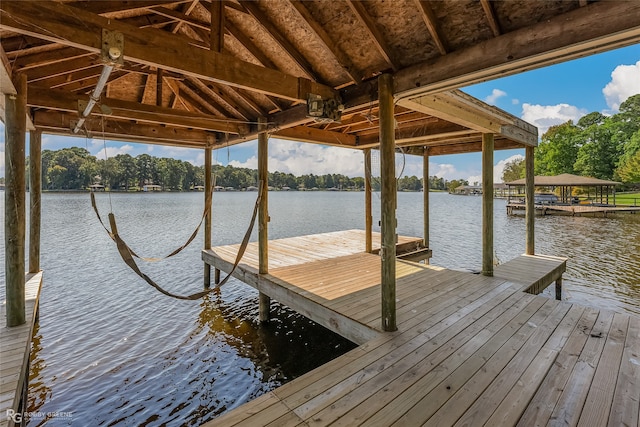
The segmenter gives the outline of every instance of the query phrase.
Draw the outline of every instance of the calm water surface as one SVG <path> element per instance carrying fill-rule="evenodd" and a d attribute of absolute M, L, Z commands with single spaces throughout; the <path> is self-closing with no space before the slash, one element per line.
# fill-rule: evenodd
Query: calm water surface
<path fill-rule="evenodd" d="M 121 261 L 113 244 L 94 217 L 88 194 L 44 194 L 43 203 L 42 266 L 45 276 L 31 377 L 30 411 L 73 413 L 69 418 L 34 419 L 29 425 L 127 425 L 197 425 L 262 394 L 355 347 L 351 343 L 279 305 L 274 303 L 274 319 L 267 327 L 257 324 L 257 292 L 232 278 L 221 291 L 199 301 L 179 301 L 162 296 L 138 278 Z M 640 315 L 640 215 L 626 215 L 615 218 L 543 217 L 536 221 L 536 252 L 569 257 L 564 296 L 569 301 Z M 122 237 L 142 256 L 159 256 L 170 252 L 187 238 L 201 218 L 203 194 L 161 194 L 98 194 L 98 203 L 105 218 L 112 205 Z M 270 193 L 270 239 L 363 227 L 363 193 L 308 192 Z M 479 270 L 481 263 L 481 198 L 431 193 L 431 231 L 432 263 L 454 269 Z M 166 288 L 177 293 L 190 293 L 201 289 L 203 268 L 200 259 L 201 236 L 183 253 L 162 263 L 144 264 L 141 268 Z M 256 193 L 215 193 L 213 245 L 239 243 L 249 220 Z M 503 200 L 495 200 L 496 256 L 502 263 L 524 252 L 525 223 L 523 217 L 507 217 Z M 422 193 L 400 193 L 397 230 L 403 235 L 422 235 Z M 379 221 L 379 197 L 374 195 L 374 225 Z"/>

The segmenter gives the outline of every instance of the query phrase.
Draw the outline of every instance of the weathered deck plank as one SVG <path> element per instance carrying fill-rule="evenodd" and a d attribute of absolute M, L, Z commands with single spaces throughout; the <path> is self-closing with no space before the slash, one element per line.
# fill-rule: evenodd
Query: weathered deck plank
<path fill-rule="evenodd" d="M 28 370 L 33 329 L 37 316 L 40 291 L 42 283 L 42 272 L 31 275 L 27 276 L 25 286 L 25 301 L 26 323 L 20 326 L 8 328 L 6 322 L 5 303 L 0 304 L 0 427 L 8 425 L 9 421 L 7 416 L 8 410 L 17 412 L 25 381 L 28 374 Z"/>
<path fill-rule="evenodd" d="M 397 260 L 397 300 L 398 332 L 380 333 L 380 257 L 367 253 L 342 251 L 338 257 L 321 241 L 322 249 L 311 255 L 298 253 L 287 261 L 285 253 L 268 275 L 259 276 L 250 260 L 244 260 L 236 275 L 264 292 L 273 292 L 273 298 L 322 323 L 338 325 L 333 329 L 345 335 L 345 329 L 353 329 L 364 344 L 342 356 L 211 422 L 206 426 L 231 425 L 378 426 L 401 425 L 527 425 L 566 423 L 573 425 L 638 425 L 640 393 L 638 355 L 640 351 L 640 318 L 577 306 L 522 291 L 545 287 L 564 272 L 567 259 L 541 256 L 522 256 L 499 267 L 495 278 Z M 295 251 L 314 251 L 318 239 L 306 237 Z M 230 249 L 223 259 L 212 260 L 229 269 L 235 254 Z M 204 260 L 222 256 L 216 247 Z M 345 243 L 345 247 L 357 247 L 352 243 Z M 335 234 L 338 241 L 346 235 Z"/>

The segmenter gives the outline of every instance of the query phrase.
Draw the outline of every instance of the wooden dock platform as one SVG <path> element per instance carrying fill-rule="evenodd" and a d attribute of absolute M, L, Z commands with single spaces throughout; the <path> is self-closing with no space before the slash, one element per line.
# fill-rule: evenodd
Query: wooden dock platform
<path fill-rule="evenodd" d="M 578 216 L 601 216 L 606 217 L 611 214 L 628 213 L 640 213 L 640 206 L 608 206 L 586 205 L 535 205 L 535 212 L 539 215 L 555 215 Z M 507 204 L 507 210 L 508 214 L 516 214 L 520 212 L 524 215 L 525 205 L 517 203 Z"/>
<path fill-rule="evenodd" d="M 4 301 L 0 307 L 0 427 L 12 426 L 13 422 L 8 417 L 9 412 L 18 413 L 22 412 L 21 404 L 23 399 L 26 398 L 29 369 L 29 364 L 32 338 L 34 326 L 37 321 L 40 290 L 42 285 L 42 272 L 38 273 L 27 275 L 25 286 L 25 299 L 26 323 L 20 326 L 8 328 L 6 324 L 6 309 Z"/>
<path fill-rule="evenodd" d="M 253 282 L 263 292 L 268 291 L 267 282 L 280 289 L 280 295 L 287 300 L 304 300 L 307 310 L 301 313 L 323 324 L 333 318 L 314 319 L 316 306 L 326 307 L 319 314 L 339 315 L 342 326 L 369 332 L 359 336 L 362 346 L 208 423 L 206 427 L 239 425 L 256 426 L 365 425 L 370 426 L 413 425 L 519 425 L 524 426 L 544 424 L 638 426 L 640 407 L 640 318 L 587 308 L 523 292 L 540 278 L 531 277 L 530 283 L 514 282 L 501 277 L 488 277 L 401 260 L 397 260 L 397 298 L 398 332 L 380 333 L 380 257 L 364 253 L 355 253 L 272 268 L 268 275 L 254 275 L 255 266 L 243 265 L 237 275 Z M 218 248 L 203 252 L 204 261 L 215 262 L 224 256 Z M 531 261 L 545 263 L 544 257 L 531 257 Z M 277 259 L 275 246 L 270 245 L 270 254 Z M 553 260 L 559 270 L 565 264 Z M 271 297 L 287 305 L 277 294 Z"/>

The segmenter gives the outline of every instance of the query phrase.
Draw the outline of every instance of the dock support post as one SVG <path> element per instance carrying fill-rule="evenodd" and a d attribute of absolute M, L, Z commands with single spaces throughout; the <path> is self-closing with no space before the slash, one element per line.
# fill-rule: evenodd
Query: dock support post
<path fill-rule="evenodd" d="M 30 195 L 30 208 L 29 261 L 29 273 L 36 273 L 40 271 L 41 211 L 42 166 L 41 151 L 41 139 L 42 133 L 40 130 L 30 131 L 30 144 L 29 159 L 30 183 L 29 187 Z"/>
<path fill-rule="evenodd" d="M 204 248 L 207 250 L 211 248 L 212 244 L 212 197 L 210 197 L 212 189 L 212 149 L 208 147 L 205 150 L 205 163 L 204 167 L 205 183 L 205 202 L 210 206 L 205 206 L 206 210 L 208 207 L 208 212 L 205 218 L 204 231 Z M 204 288 L 206 289 L 210 288 L 211 282 L 211 266 L 205 262 L 204 267 Z"/>
<path fill-rule="evenodd" d="M 265 118 L 259 118 L 258 124 L 260 132 L 258 138 L 258 169 L 259 191 L 261 191 L 258 218 L 259 261 L 259 274 L 268 274 L 268 224 L 269 220 L 268 209 L 268 135 L 265 131 L 267 126 L 267 122 Z M 260 322 L 265 322 L 270 319 L 270 297 L 260 292 L 259 297 L 259 318 Z"/>
<path fill-rule="evenodd" d="M 562 276 L 560 276 L 555 282 L 555 292 L 556 296 L 555 297 L 558 301 L 562 300 Z"/>
<path fill-rule="evenodd" d="M 26 221 L 25 200 L 26 196 L 25 167 L 25 152 L 27 97 L 27 78 L 25 74 L 18 74 L 15 80 L 16 94 L 5 94 L 5 101 L 5 223 L 5 253 L 6 325 L 10 327 L 22 325 L 26 322 L 25 305 L 25 233 Z"/>
<path fill-rule="evenodd" d="M 430 239 L 429 234 L 430 230 L 429 215 L 429 186 L 429 156 L 428 147 L 425 146 L 423 156 L 423 246 L 428 249 L 429 245 L 429 241 Z M 425 258 L 425 264 L 429 264 L 429 258 Z"/>
<path fill-rule="evenodd" d="M 525 217 L 526 227 L 526 255 L 535 255 L 534 227 L 535 221 L 534 190 L 534 147 L 530 146 L 525 146 L 525 177 L 526 185 L 525 189 L 526 209 Z"/>
<path fill-rule="evenodd" d="M 482 274 L 486 276 L 493 276 L 493 254 L 494 250 L 493 221 L 493 170 L 494 148 L 494 135 L 489 133 L 483 133 L 482 138 L 482 210 L 483 214 L 482 227 Z"/>
<path fill-rule="evenodd" d="M 379 90 L 379 120 L 381 175 L 381 251 L 382 330 L 387 331 L 397 331 L 396 318 L 396 204 L 395 149 L 395 133 L 393 87 L 393 77 L 389 74 L 383 74 L 378 78 Z"/>
<path fill-rule="evenodd" d="M 371 176 L 371 149 L 369 148 L 363 150 L 364 154 L 364 173 L 365 177 L 364 181 L 365 187 L 365 235 L 366 233 L 365 250 L 368 253 L 372 253 L 372 220 L 373 222 L 372 213 L 372 199 Z"/>

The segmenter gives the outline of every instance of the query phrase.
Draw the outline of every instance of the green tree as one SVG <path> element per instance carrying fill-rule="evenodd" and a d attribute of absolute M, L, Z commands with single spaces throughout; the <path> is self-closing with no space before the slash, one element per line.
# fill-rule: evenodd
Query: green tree
<path fill-rule="evenodd" d="M 525 177 L 525 159 L 521 159 L 517 158 L 507 162 L 503 170 L 502 179 L 503 182 L 508 182 L 520 179 Z"/>
<path fill-rule="evenodd" d="M 581 129 L 580 136 L 583 142 L 579 150 L 574 166 L 575 171 L 584 176 L 590 176 L 602 179 L 612 179 L 623 148 L 622 141 L 623 137 L 622 124 L 613 120 L 611 117 L 606 117 L 597 112 L 588 114 L 579 120 L 578 127 Z"/>
<path fill-rule="evenodd" d="M 617 175 L 621 178 L 623 182 L 628 183 L 640 183 L 640 151 L 638 151 L 633 155 L 626 161 L 617 169 Z"/>
<path fill-rule="evenodd" d="M 446 183 L 447 190 L 451 193 L 458 187 L 464 185 L 469 185 L 469 183 L 467 180 L 457 179 L 453 180 Z"/>
<path fill-rule="evenodd" d="M 571 120 L 566 123 L 550 127 L 548 131 L 543 135 L 539 144 L 534 151 L 535 159 L 535 175 L 556 175 L 564 173 L 574 173 L 574 165 L 576 161 L 579 148 L 580 134 L 580 130 Z"/>

